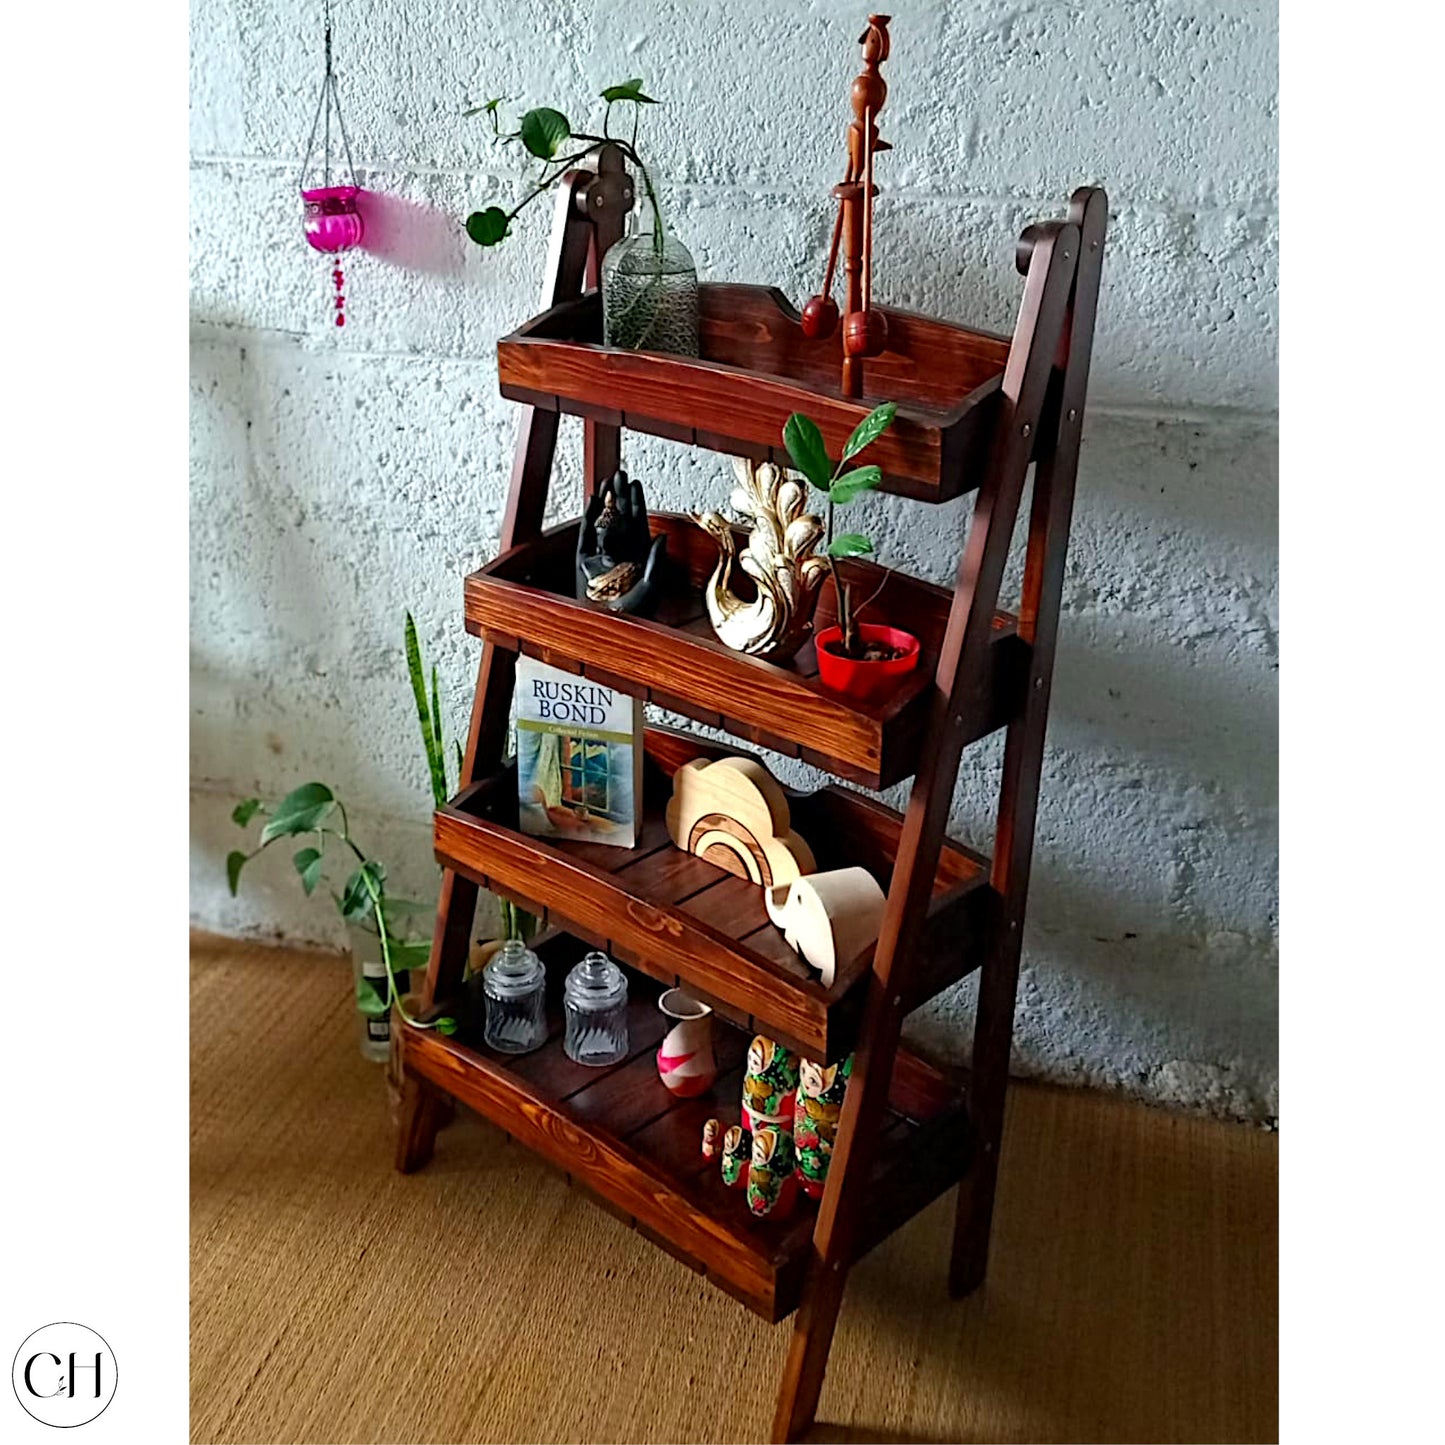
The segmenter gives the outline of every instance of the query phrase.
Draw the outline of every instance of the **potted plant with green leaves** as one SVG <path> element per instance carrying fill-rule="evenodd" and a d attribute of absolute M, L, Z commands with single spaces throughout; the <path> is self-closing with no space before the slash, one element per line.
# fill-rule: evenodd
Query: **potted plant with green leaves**
<path fill-rule="evenodd" d="M 375 939 L 379 969 L 367 968 L 369 950 L 353 942 L 356 1005 L 364 1021 L 363 1050 L 373 1060 L 384 1061 L 389 1048 L 391 1010 L 395 1008 L 408 1023 L 449 1034 L 455 1031 L 456 1021 L 447 1015 L 423 1025 L 407 1012 L 404 1002 L 410 969 L 426 966 L 431 939 L 408 936 L 412 918 L 432 912 L 429 906 L 386 894 L 386 868 L 368 855 L 352 836 L 345 807 L 327 785 L 308 781 L 271 806 L 254 797 L 238 803 L 231 816 L 238 827 L 249 827 L 256 818 L 265 819 L 253 849 L 231 851 L 226 863 L 228 885 L 235 896 L 244 867 L 261 852 L 288 839 L 306 843 L 292 857 L 303 891 L 310 897 L 324 881 L 329 864 L 341 861 L 345 880 L 329 889 L 336 907 L 348 925 Z"/>
<path fill-rule="evenodd" d="M 893 422 L 897 407 L 890 401 L 874 409 L 855 428 L 836 463 L 829 457 L 819 426 L 804 414 L 793 413 L 781 433 L 792 464 L 826 498 L 825 549 L 836 597 L 837 623 L 814 634 L 820 681 L 833 690 L 862 701 L 877 701 L 887 696 L 918 663 L 920 641 L 908 631 L 892 625 L 861 622 L 860 615 L 886 585 L 887 573 L 871 595 L 860 602 L 838 563 L 874 554 L 872 539 L 858 532 L 837 532 L 834 512 L 880 484 L 882 477 L 879 465 L 854 465 L 857 459 Z"/>
<path fill-rule="evenodd" d="M 509 210 L 495 204 L 466 217 L 467 236 L 483 248 L 499 244 L 510 232 L 511 223 L 522 210 L 555 185 L 565 172 L 606 147 L 614 147 L 640 177 L 651 217 L 651 229 L 644 232 L 637 206 L 628 213 L 628 233 L 606 250 L 601 269 L 604 344 L 631 350 L 649 350 L 696 356 L 699 351 L 698 289 L 696 267 L 689 251 L 666 226 L 653 177 L 636 148 L 641 107 L 660 103 L 644 92 L 641 77 L 605 88 L 599 95 L 605 106 L 599 133 L 577 129 L 562 111 L 544 106 L 524 111 L 515 130 L 503 131 L 500 110 L 506 99 L 499 96 L 464 114 L 488 116 L 498 144 L 517 145 L 541 163 L 540 173 L 518 203 Z M 630 106 L 630 135 L 613 134 L 614 108 Z"/>

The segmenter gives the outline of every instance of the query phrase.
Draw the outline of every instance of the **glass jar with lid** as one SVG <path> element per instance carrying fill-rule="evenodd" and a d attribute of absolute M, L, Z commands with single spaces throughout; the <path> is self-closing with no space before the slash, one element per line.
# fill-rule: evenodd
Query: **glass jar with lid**
<path fill-rule="evenodd" d="M 507 941 L 486 965 L 483 974 L 485 1005 L 484 1039 L 487 1046 L 503 1053 L 525 1053 L 540 1047 L 548 1039 L 545 1012 L 545 968 L 538 956 L 519 940 Z"/>
<path fill-rule="evenodd" d="M 604 1066 L 619 1062 L 627 1056 L 629 1045 L 627 1010 L 628 981 L 618 966 L 603 952 L 589 952 L 569 973 L 564 986 L 565 1032 L 564 1049 L 568 1057 L 581 1065 Z"/>

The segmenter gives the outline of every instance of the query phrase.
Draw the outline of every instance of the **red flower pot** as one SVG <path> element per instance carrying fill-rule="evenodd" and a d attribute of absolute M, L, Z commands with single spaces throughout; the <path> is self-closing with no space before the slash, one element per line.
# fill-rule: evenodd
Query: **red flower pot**
<path fill-rule="evenodd" d="M 815 646 L 820 679 L 827 688 L 859 701 L 876 702 L 888 697 L 917 665 L 920 649 L 919 639 L 904 630 L 879 624 L 858 624 L 858 634 L 863 642 L 877 642 L 903 651 L 903 655 L 887 661 L 865 661 L 848 658 L 829 650 L 829 643 L 841 641 L 843 631 L 837 626 L 826 627 L 815 636 Z"/>

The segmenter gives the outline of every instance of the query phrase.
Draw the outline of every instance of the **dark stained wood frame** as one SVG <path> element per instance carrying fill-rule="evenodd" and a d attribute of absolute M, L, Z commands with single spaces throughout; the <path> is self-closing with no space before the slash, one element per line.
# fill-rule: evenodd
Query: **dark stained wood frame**
<path fill-rule="evenodd" d="M 802 1439 L 814 1417 L 849 1265 L 878 1233 L 880 1219 L 868 1216 L 867 1187 L 888 1129 L 888 1104 L 908 1055 L 900 1051 L 900 1031 L 906 1012 L 926 994 L 917 973 L 962 748 L 977 735 L 977 721 L 994 684 L 996 615 L 1005 564 L 1031 462 L 1036 467 L 1017 636 L 1026 682 L 1008 720 L 991 874 L 970 915 L 982 961 L 972 1069 L 967 1093 L 972 1154 L 951 1177 L 963 1172 L 948 1284 L 956 1296 L 984 1279 L 1003 1117 L 1046 718 L 1103 251 L 1108 201 L 1100 188 L 1082 188 L 1072 196 L 1067 220 L 1030 226 L 1021 237 L 1015 261 L 1026 280 L 1001 379 L 984 383 L 988 403 L 970 408 L 981 431 L 972 437 L 967 457 L 948 450 L 896 489 L 937 499 L 979 486 L 928 693 L 926 724 L 918 736 L 918 767 L 897 838 L 881 935 L 862 984 L 857 1053 L 829 1176 L 806 1251 L 790 1263 L 802 1271 L 800 1299 L 776 1411 L 774 1440 Z M 502 537 L 502 553 L 540 538 L 560 414 L 582 413 L 588 492 L 617 466 L 619 428 L 637 416 L 646 429 L 719 449 L 758 454 L 756 437 L 739 447 L 704 385 L 685 392 L 696 412 L 681 429 L 648 425 L 654 396 L 632 373 L 661 366 L 687 376 L 688 362 L 610 352 L 606 347 L 577 348 L 602 354 L 609 363 L 610 406 L 568 399 L 558 390 L 556 369 L 542 366 L 525 386 L 502 366 L 504 394 L 525 397 Z M 397 1140 L 397 1167 L 411 1171 L 429 1159 L 441 1115 L 450 1096 L 487 1112 L 507 1113 L 533 1147 L 559 1157 L 555 1136 L 541 1137 L 551 1106 L 500 1096 L 491 1071 L 425 1033 L 403 1029 L 403 1106 Z M 562 179 L 540 317 L 502 344 L 513 351 L 593 302 L 581 295 L 627 209 L 620 157 L 604 152 L 597 173 L 572 172 Z M 463 794 L 438 816 L 438 843 L 451 839 L 466 793 L 500 775 L 517 651 L 526 640 L 481 628 L 484 643 L 462 775 Z M 429 1008 L 458 994 L 484 868 L 446 866 L 424 999 Z M 672 1218 L 667 1208 L 637 1210 L 639 1229 L 682 1255 L 696 1252 L 725 1281 L 753 1267 L 748 1259 L 720 1260 L 707 1226 Z M 737 368 L 722 389 L 729 410 L 768 400 L 778 380 Z M 846 420 L 820 380 L 796 400 L 800 407 L 845 430 Z M 585 1129 L 566 1123 L 569 1147 L 585 1147 L 605 1159 L 591 1177 L 605 1180 L 618 1208 L 621 1186 L 608 1174 L 604 1151 Z M 875 395 L 875 360 L 882 376 L 899 362 L 886 356 L 865 361 L 865 393 Z M 633 1156 L 623 1172 L 646 1193 Z M 566 897 L 536 900 L 566 916 Z"/>

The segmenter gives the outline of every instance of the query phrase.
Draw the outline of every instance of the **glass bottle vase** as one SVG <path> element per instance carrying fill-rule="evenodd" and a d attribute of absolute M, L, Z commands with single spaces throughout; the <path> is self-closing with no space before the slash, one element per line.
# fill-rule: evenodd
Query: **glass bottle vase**
<path fill-rule="evenodd" d="M 603 304 L 604 344 L 622 349 L 655 351 L 695 357 L 699 355 L 699 306 L 697 268 L 688 249 L 664 227 L 654 212 L 650 229 L 640 227 L 636 210 L 629 215 L 627 233 L 607 250 L 600 265 Z"/>

